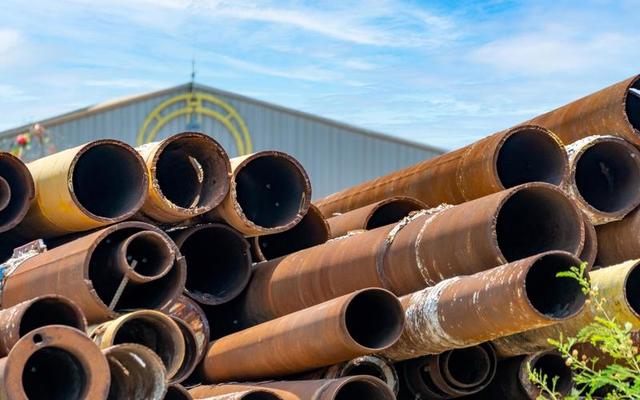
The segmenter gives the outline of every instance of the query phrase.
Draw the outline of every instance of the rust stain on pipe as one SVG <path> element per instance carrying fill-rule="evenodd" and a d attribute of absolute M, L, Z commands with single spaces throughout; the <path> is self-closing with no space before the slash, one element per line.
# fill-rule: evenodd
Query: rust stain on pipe
<path fill-rule="evenodd" d="M 123 222 L 86 235 L 28 259 L 21 264 L 6 279 L 1 295 L 1 303 L 3 307 L 9 307 L 43 294 L 57 294 L 67 297 L 76 303 L 83 311 L 89 323 L 101 322 L 118 316 L 121 310 L 141 308 L 160 308 L 168 304 L 180 295 L 184 289 L 185 276 L 184 261 L 173 242 L 159 229 L 149 224 L 138 222 Z M 174 260 L 172 269 L 160 277 L 149 282 L 137 284 L 123 277 L 115 263 L 118 259 L 117 246 L 133 234 L 150 231 L 165 238 L 164 244 L 170 247 Z M 140 261 L 139 266 L 144 265 L 143 257 L 152 260 L 158 255 L 157 246 L 153 246 L 150 253 L 146 247 L 136 247 L 135 259 Z"/>
<path fill-rule="evenodd" d="M 186 323 L 195 334 L 197 349 L 196 360 L 200 361 L 204 355 L 210 339 L 210 329 L 209 322 L 204 311 L 196 302 L 185 296 L 183 295 L 162 310 L 170 315 L 180 319 Z"/>
<path fill-rule="evenodd" d="M 584 245 L 582 251 L 578 257 L 581 260 L 588 263 L 588 270 L 591 270 L 594 266 L 598 252 L 598 240 L 596 231 L 595 227 L 583 212 L 583 220 L 585 232 L 585 238 Z"/>
<path fill-rule="evenodd" d="M 406 322 L 404 332 L 396 344 L 380 353 L 392 360 L 399 361 L 427 354 L 437 354 L 450 349 L 467 347 L 507 335 L 550 325 L 574 316 L 583 308 L 585 297 L 577 281 L 566 278 L 556 278 L 556 273 L 568 270 L 571 266 L 579 264 L 578 258 L 566 252 L 554 251 L 534 256 L 472 275 L 452 278 L 443 281 L 434 286 L 401 298 L 405 313 Z"/>
<path fill-rule="evenodd" d="M 333 239 L 344 235 L 351 231 L 362 230 L 370 230 L 397 222 L 408 216 L 411 212 L 427 208 L 423 202 L 407 196 L 395 196 L 332 217 L 327 219 Z"/>
<path fill-rule="evenodd" d="M 173 321 L 177 324 L 182 334 L 185 351 L 184 357 L 177 371 L 171 379 L 171 383 L 181 383 L 187 379 L 194 371 L 200 360 L 200 355 L 198 352 L 198 340 L 195 333 L 187 323 L 181 319 L 174 316 L 172 316 Z"/>
<path fill-rule="evenodd" d="M 293 227 L 283 232 L 275 234 L 259 236 L 251 238 L 251 249 L 254 261 L 263 261 L 273 259 L 324 243 L 330 238 L 331 234 L 327 222 L 320 211 L 315 206 L 311 204 L 307 212 L 299 223 Z"/>
<path fill-rule="evenodd" d="M 584 237 L 582 215 L 572 202 L 555 186 L 542 183 L 529 183 L 453 207 L 420 212 L 396 224 L 332 240 L 324 244 L 283 257 L 256 265 L 253 277 L 241 300 L 240 309 L 235 317 L 245 326 L 278 317 L 319 303 L 354 290 L 370 287 L 383 287 L 398 295 L 409 294 L 451 277 L 470 274 L 549 250 L 564 250 L 577 254 L 582 250 Z"/>
<path fill-rule="evenodd" d="M 212 342 L 204 359 L 202 371 L 206 380 L 210 382 L 220 382 L 229 380 L 262 378 L 302 372 L 348 360 L 362 355 L 375 353 L 388 347 L 396 341 L 402 331 L 403 321 L 402 309 L 398 300 L 392 293 L 382 289 L 371 288 L 358 291 L 294 313 L 252 327 Z"/>
<path fill-rule="evenodd" d="M 0 310 L 0 357 L 5 357 L 15 345 L 21 337 L 34 330 L 41 327 L 51 325 L 60 325 L 69 326 L 85 332 L 87 328 L 87 322 L 80 308 L 73 302 L 65 297 L 54 295 L 43 295 L 21 303 L 11 307 Z"/>
<path fill-rule="evenodd" d="M 548 128 L 560 137 L 564 143 L 568 144 L 590 135 L 616 134 L 640 146 L 640 98 L 630 93 L 630 89 L 640 89 L 640 75 L 637 75 L 615 84 L 525 122 L 525 124 L 536 124 Z"/>
<path fill-rule="evenodd" d="M 141 210 L 145 216 L 162 223 L 176 223 L 210 211 L 221 203 L 229 191 L 231 167 L 228 155 L 219 143 L 207 135 L 195 132 L 183 132 L 158 142 L 149 143 L 137 148 L 145 161 L 149 176 L 148 197 Z"/>
<path fill-rule="evenodd" d="M 4 232 L 13 228 L 21 222 L 27 213 L 34 198 L 35 194 L 35 188 L 32 176 L 26 165 L 19 159 L 9 153 L 4 152 L 0 152 L 0 232 Z"/>
<path fill-rule="evenodd" d="M 410 196 L 423 202 L 430 207 L 436 207 L 442 203 L 457 204 L 485 196 L 524 183 L 538 181 L 558 184 L 564 180 L 568 171 L 567 157 L 562 147 L 562 142 L 550 131 L 541 127 L 531 125 L 512 128 L 489 136 L 468 146 L 422 162 L 412 166 L 352 187 L 314 202 L 328 219 L 336 213 L 344 213 L 396 195 Z"/>
<path fill-rule="evenodd" d="M 193 400 L 193 398 L 189 392 L 180 384 L 170 384 L 167 389 L 167 392 L 163 400 Z"/>
<path fill-rule="evenodd" d="M 608 135 L 604 136 L 590 136 L 582 139 L 566 147 L 569 157 L 569 177 L 563 184 L 563 189 L 578 205 L 589 218 L 594 225 L 599 225 L 621 219 L 640 204 L 640 151 L 630 143 L 619 137 Z"/>
<path fill-rule="evenodd" d="M 170 233 L 185 259 L 187 275 L 185 287 L 185 293 L 193 299 L 202 304 L 215 305 L 227 302 L 240 294 L 247 284 L 251 275 L 251 257 L 247 240 L 237 231 L 223 224 L 211 223 L 174 231 Z"/>
<path fill-rule="evenodd" d="M 44 400 L 48 399 L 65 400 L 81 400 L 88 399 L 103 400 L 107 399 L 110 382 L 109 368 L 106 359 L 97 346 L 79 330 L 65 326 L 51 325 L 34 330 L 20 339 L 7 357 L 0 359 L 0 398 L 10 400 Z"/>
<path fill-rule="evenodd" d="M 277 394 L 270 390 L 258 388 L 247 388 L 240 391 L 217 395 L 214 395 L 210 397 L 207 397 L 207 400 L 282 400 L 283 398 Z"/>
<path fill-rule="evenodd" d="M 637 234 L 640 230 L 640 208 L 637 209 L 628 214 L 624 219 L 596 227 L 598 246 L 597 263 L 603 266 L 616 264 L 627 260 L 640 258 L 640 235 Z"/>
<path fill-rule="evenodd" d="M 311 186 L 306 172 L 300 163 L 294 158 L 288 154 L 276 151 L 262 151 L 256 153 L 231 159 L 232 176 L 230 190 L 220 206 L 205 215 L 205 219 L 210 220 L 222 219 L 246 236 L 256 236 L 286 231 L 299 223 L 309 208 L 311 193 Z"/>
<path fill-rule="evenodd" d="M 160 358 L 150 349 L 142 345 L 131 343 L 125 343 L 105 348 L 103 352 L 109 365 L 111 377 L 108 400 L 140 399 L 149 400 L 163 400 L 166 390 L 166 370 Z"/>

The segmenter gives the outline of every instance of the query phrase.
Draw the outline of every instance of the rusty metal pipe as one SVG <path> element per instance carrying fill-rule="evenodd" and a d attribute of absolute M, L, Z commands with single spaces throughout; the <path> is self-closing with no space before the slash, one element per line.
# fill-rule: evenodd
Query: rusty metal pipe
<path fill-rule="evenodd" d="M 327 219 L 333 239 L 345 235 L 350 231 L 363 230 L 370 230 L 397 222 L 408 216 L 411 212 L 427 208 L 423 202 L 407 196 L 394 196 L 350 211 L 343 214 L 336 215 Z"/>
<path fill-rule="evenodd" d="M 180 384 L 171 384 L 167 387 L 167 391 L 163 400 L 193 400 L 193 398 L 189 392 Z"/>
<path fill-rule="evenodd" d="M 583 246 L 584 232 L 581 213 L 558 187 L 542 183 L 529 183 L 453 207 L 420 212 L 396 224 L 344 237 L 277 259 L 257 264 L 252 278 L 235 315 L 244 327 L 314 305 L 343 294 L 366 287 L 383 287 L 398 295 L 409 294 L 451 277 L 470 274 L 549 250 L 565 250 L 578 255 Z"/>
<path fill-rule="evenodd" d="M 396 195 L 409 196 L 423 202 L 430 207 L 435 207 L 443 203 L 458 204 L 525 183 L 538 181 L 558 184 L 564 180 L 568 171 L 567 157 L 560 141 L 550 130 L 530 125 L 517 127 L 494 134 L 463 148 L 419 163 L 409 167 L 352 187 L 315 202 L 327 219 L 337 213 L 344 213 Z"/>
<path fill-rule="evenodd" d="M 141 210 L 144 215 L 155 221 L 165 223 L 176 223 L 207 212 L 220 204 L 229 191 L 230 164 L 228 156 L 222 146 L 210 136 L 195 132 L 182 132 L 158 142 L 149 143 L 137 148 L 144 160 L 149 174 L 148 197 Z"/>
<path fill-rule="evenodd" d="M 180 295 L 184 288 L 185 277 L 184 262 L 173 242 L 159 229 L 149 224 L 138 222 L 124 222 L 86 235 L 25 260 L 7 277 L 2 291 L 0 304 L 4 307 L 9 307 L 38 296 L 52 293 L 64 296 L 75 302 L 83 311 L 89 323 L 97 323 L 116 317 L 123 310 L 142 308 L 160 308 L 168 304 Z M 173 266 L 170 271 L 159 278 L 146 283 L 136 284 L 129 281 L 118 273 L 118 267 L 112 264 L 118 245 L 133 234 L 149 231 L 164 237 L 166 246 L 170 246 L 174 257 Z M 156 254 L 149 254 L 147 258 L 152 259 Z M 155 247 L 145 249 L 155 252 Z"/>
<path fill-rule="evenodd" d="M 617 322 L 623 324 L 630 322 L 635 330 L 640 329 L 640 260 L 631 260 L 617 265 L 595 270 L 590 273 L 591 284 L 598 287 L 600 294 L 607 299 L 604 306 L 608 315 L 615 318 Z M 559 339 L 561 335 L 568 337 L 576 336 L 581 329 L 593 321 L 598 312 L 594 303 L 582 309 L 575 317 L 551 326 L 544 327 L 496 339 L 492 342 L 498 355 L 503 358 L 549 350 L 552 346 L 548 343 L 548 339 Z"/>
<path fill-rule="evenodd" d="M 11 187 L 7 181 L 7 180 L 3 178 L 0 175 L 0 211 L 7 207 L 11 199 Z"/>
<path fill-rule="evenodd" d="M 247 388 L 246 390 L 230 393 L 212 396 L 207 398 L 207 400 L 280 400 L 283 398 L 275 393 L 269 390 L 257 388 Z"/>
<path fill-rule="evenodd" d="M 578 258 L 566 252 L 552 251 L 534 256 L 472 275 L 452 278 L 441 282 L 434 286 L 401 298 L 405 313 L 406 322 L 404 331 L 397 343 L 380 354 L 394 361 L 399 361 L 427 354 L 437 354 L 450 349 L 467 347 L 510 334 L 550 325 L 574 316 L 583 308 L 585 297 L 578 282 L 573 279 L 555 277 L 558 272 L 568 270 L 571 266 L 579 264 Z"/>
<path fill-rule="evenodd" d="M 134 215 L 141 207 L 145 199 L 148 180 L 144 162 L 138 153 L 126 143 L 115 140 L 105 139 L 92 142 L 38 159 L 26 165 L 34 178 L 36 189 L 36 197 L 23 221 L 16 228 L 16 233 L 27 240 L 38 238 L 49 238 L 100 227 L 122 221 Z"/>
<path fill-rule="evenodd" d="M 480 400 L 485 399 L 489 400 L 498 399 L 529 400 L 536 400 L 542 397 L 540 388 L 532 383 L 529 378 L 528 364 L 532 370 L 536 370 L 547 376 L 548 382 L 557 377 L 555 391 L 563 396 L 568 395 L 574 385 L 572 371 L 560 354 L 554 351 L 546 351 L 529 355 L 516 357 L 504 360 L 498 363 L 497 373 L 494 379 L 486 389 L 469 398 Z"/>
<path fill-rule="evenodd" d="M 572 198 L 596 226 L 621 219 L 640 204 L 640 151 L 627 141 L 619 137 L 608 136 L 590 136 L 580 140 L 566 147 L 569 157 L 569 176 L 563 185 L 565 192 Z"/>
<path fill-rule="evenodd" d="M 175 231 L 170 233 L 185 259 L 187 275 L 185 287 L 185 293 L 199 303 L 213 305 L 224 303 L 239 295 L 248 283 L 251 273 L 251 257 L 248 243 L 239 232 L 223 224 L 206 224 Z"/>
<path fill-rule="evenodd" d="M 166 390 L 166 370 L 160 358 L 150 349 L 142 345 L 131 343 L 124 343 L 106 348 L 102 351 L 108 361 L 111 378 L 108 400 L 136 399 L 155 400 L 163 400 Z"/>
<path fill-rule="evenodd" d="M 170 316 L 177 325 L 182 333 L 185 351 L 184 357 L 177 371 L 171 379 L 171 383 L 180 383 L 185 381 L 194 371 L 200 360 L 200 356 L 198 346 L 198 340 L 195 333 L 187 323 L 181 319 L 174 316 Z"/>
<path fill-rule="evenodd" d="M 166 369 L 167 379 L 171 380 L 179 370 L 185 356 L 185 346 L 184 339 L 179 327 L 172 318 L 158 311 L 146 310 L 137 310 L 121 316 L 113 320 L 89 328 L 90 336 L 93 341 L 97 343 L 100 348 L 105 349 L 112 346 L 124 343 L 136 343 L 147 347 L 154 351 L 161 359 Z"/>
<path fill-rule="evenodd" d="M 640 89 L 640 75 L 637 75 L 615 84 L 525 122 L 525 124 L 536 124 L 548 128 L 560 137 L 564 143 L 568 144 L 590 135 L 616 134 L 640 146 L 640 98 L 630 93 L 630 88 Z"/>
<path fill-rule="evenodd" d="M 497 365 L 497 358 L 490 344 L 485 344 L 459 349 L 450 350 L 438 355 L 423 356 L 398 363 L 397 366 L 401 379 L 400 399 L 418 398 L 445 399 L 463 397 L 483 390 L 492 380 L 495 374 Z"/>
<path fill-rule="evenodd" d="M 67 326 L 52 325 L 39 328 L 27 334 L 18 341 L 7 357 L 0 359 L 0 398 L 10 400 L 79 400 L 90 399 L 103 400 L 107 399 L 110 382 L 109 368 L 106 359 L 94 343 L 78 330 Z"/>
<path fill-rule="evenodd" d="M 232 174 L 230 191 L 221 204 L 204 218 L 210 220 L 222 219 L 246 236 L 256 236 L 281 232 L 291 228 L 299 222 L 308 210 L 311 196 L 311 188 L 308 176 L 300 163 L 290 155 L 276 151 L 263 151 L 231 159 Z"/>
<path fill-rule="evenodd" d="M 194 300 L 182 295 L 173 302 L 162 310 L 168 314 L 185 322 L 194 333 L 197 345 L 196 355 L 197 363 L 203 358 L 210 339 L 210 329 L 209 322 L 204 311 Z"/>
<path fill-rule="evenodd" d="M 595 263 L 598 252 L 598 240 L 596 231 L 595 227 L 583 212 L 583 220 L 585 232 L 585 239 L 583 248 L 578 258 L 588 264 L 588 270 L 592 269 Z"/>
<path fill-rule="evenodd" d="M 640 235 L 637 234 L 640 229 L 640 208 L 637 209 L 628 214 L 624 219 L 596 227 L 598 246 L 597 263 L 603 266 L 616 264 L 627 260 L 640 258 Z"/>
<path fill-rule="evenodd" d="M 161 278 L 169 272 L 173 266 L 175 258 L 174 247 L 167 241 L 169 240 L 166 236 L 154 231 L 141 231 L 130 236 L 120 243 L 115 250 L 114 259 L 114 263 L 119 270 L 120 274 L 128 279 L 133 283 L 144 283 Z"/>
<path fill-rule="evenodd" d="M 293 227 L 283 232 L 269 235 L 264 235 L 251 238 L 251 248 L 254 261 L 263 261 L 272 259 L 324 243 L 331 237 L 329 226 L 322 214 L 314 205 L 310 205 L 309 209 L 300 222 Z"/>
<path fill-rule="evenodd" d="M 0 232 L 4 232 L 13 228 L 21 222 L 25 216 L 35 195 L 35 188 L 33 179 L 29 170 L 25 164 L 19 159 L 9 153 L 4 152 L 0 152 Z"/>
<path fill-rule="evenodd" d="M 8 308 L 0 310 L 0 357 L 5 357 L 15 345 L 21 337 L 38 328 L 51 325 L 60 325 L 69 326 L 85 332 L 87 328 L 87 322 L 81 310 L 75 303 L 68 299 L 61 296 L 53 295 L 43 295 Z"/>
<path fill-rule="evenodd" d="M 218 382 L 236 379 L 252 379 L 298 373 L 348 360 L 362 355 L 375 353 L 388 347 L 396 341 L 402 331 L 403 323 L 403 313 L 398 299 L 391 293 L 383 289 L 371 288 L 358 291 L 241 331 L 222 338 L 211 343 L 203 363 L 203 375 L 208 382 Z M 300 350 L 291 352 L 292 347 Z"/>

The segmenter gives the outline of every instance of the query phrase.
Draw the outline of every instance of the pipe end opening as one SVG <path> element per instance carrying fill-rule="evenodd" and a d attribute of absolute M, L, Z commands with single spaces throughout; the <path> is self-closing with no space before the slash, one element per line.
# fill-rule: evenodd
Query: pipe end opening
<path fill-rule="evenodd" d="M 22 378 L 22 385 L 28 399 L 35 400 L 79 400 L 85 398 L 87 379 L 85 369 L 81 362 L 71 353 L 62 349 L 54 347 L 45 347 L 34 352 L 28 359 L 24 367 Z"/>
<path fill-rule="evenodd" d="M 345 383 L 340 387 L 335 395 L 334 400 L 340 400 L 367 399 L 376 400 L 390 400 L 395 398 L 395 397 L 389 388 L 380 381 L 370 378 L 371 379 L 363 380 L 357 379 L 351 380 Z"/>
<path fill-rule="evenodd" d="M 629 92 L 626 97 L 625 111 L 627 118 L 634 129 L 635 129 L 636 133 L 640 133 L 640 77 L 638 77 L 632 85 Z"/>
<path fill-rule="evenodd" d="M 406 198 L 396 198 L 382 205 L 375 210 L 367 221 L 366 229 L 370 230 L 397 222 L 408 216 L 412 211 L 416 211 L 424 208 L 424 205 L 414 199 Z"/>
<path fill-rule="evenodd" d="M 363 347 L 380 350 L 387 348 L 396 342 L 402 332 L 404 321 L 404 313 L 398 299 L 392 294 L 384 290 L 374 289 L 368 289 L 356 294 L 348 305 L 345 314 L 345 318 L 347 330 L 354 341 Z"/>
<path fill-rule="evenodd" d="M 640 317 L 640 263 L 637 263 L 629 272 L 626 279 L 624 289 L 624 293 L 627 303 L 632 310 L 639 319 Z"/>
<path fill-rule="evenodd" d="M 539 371 L 546 376 L 551 381 L 554 377 L 558 377 L 556 384 L 556 391 L 562 394 L 568 394 L 571 390 L 573 386 L 573 378 L 571 370 L 565 363 L 565 360 L 560 355 L 553 353 L 545 353 L 532 362 L 531 369 Z"/>
<path fill-rule="evenodd" d="M 454 386 L 469 387 L 482 384 L 488 376 L 492 367 L 490 358 L 486 351 L 481 346 L 475 346 L 466 348 L 450 350 L 444 358 L 446 375 L 450 378 L 451 382 Z"/>
<path fill-rule="evenodd" d="M 48 298 L 39 299 L 33 302 L 24 313 L 20 321 L 19 334 L 21 337 L 38 328 L 50 325 L 62 325 L 72 327 L 82 331 L 86 330 L 86 322 L 80 310 L 69 303 L 55 298 L 48 297 Z M 34 341 L 36 336 L 41 338 L 40 334 L 35 334 Z"/>

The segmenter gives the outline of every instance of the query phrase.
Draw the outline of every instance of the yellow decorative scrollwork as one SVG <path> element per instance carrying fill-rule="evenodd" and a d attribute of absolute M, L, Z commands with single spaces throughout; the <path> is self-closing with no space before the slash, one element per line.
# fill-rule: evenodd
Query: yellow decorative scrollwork
<path fill-rule="evenodd" d="M 184 93 L 173 97 L 162 102 L 149 113 L 138 133 L 136 141 L 138 145 L 154 141 L 161 128 L 172 120 L 184 115 L 189 119 L 194 112 L 198 117 L 205 116 L 212 118 L 221 123 L 234 138 L 238 155 L 253 153 L 251 138 L 246 125 L 244 121 L 233 107 L 220 99 L 208 93 L 198 91 L 191 93 Z M 217 107 L 209 107 L 207 102 Z"/>

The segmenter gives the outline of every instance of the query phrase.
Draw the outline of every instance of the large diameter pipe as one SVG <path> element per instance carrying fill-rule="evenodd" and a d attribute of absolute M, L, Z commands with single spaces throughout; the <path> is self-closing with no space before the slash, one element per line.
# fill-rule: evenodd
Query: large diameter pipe
<path fill-rule="evenodd" d="M 291 228 L 299 223 L 309 208 L 311 193 L 311 188 L 308 176 L 300 163 L 288 154 L 276 151 L 264 151 L 231 159 L 232 176 L 230 189 L 222 204 L 204 217 L 211 220 L 222 219 L 246 236 L 256 236 L 281 232 Z"/>
<path fill-rule="evenodd" d="M 396 224 L 344 237 L 274 260 L 257 264 L 236 318 L 246 326 L 290 313 L 322 302 L 351 291 L 368 287 L 383 287 L 400 296 L 412 293 L 450 277 L 471 274 L 549 250 L 564 250 L 578 255 L 583 246 L 584 234 L 582 215 L 572 202 L 555 186 L 542 183 L 529 183 L 453 207 L 419 213 Z"/>
<path fill-rule="evenodd" d="M 534 384 L 529 378 L 529 368 L 546 376 L 549 384 L 556 376 L 555 391 L 563 397 L 570 393 L 574 385 L 572 371 L 560 354 L 554 351 L 546 351 L 529 355 L 510 358 L 499 362 L 495 378 L 486 389 L 469 398 L 476 400 L 510 399 L 515 400 L 536 400 L 544 397 L 541 392 L 541 388 Z"/>
<path fill-rule="evenodd" d="M 182 385 L 178 384 L 171 384 L 167 387 L 167 391 L 163 400 L 193 400 L 193 398 L 189 392 Z"/>
<path fill-rule="evenodd" d="M 8 308 L 0 310 L 0 357 L 5 357 L 15 345 L 21 337 L 38 328 L 50 325 L 59 325 L 72 327 L 84 332 L 87 328 L 87 322 L 81 310 L 75 303 L 68 299 L 61 296 L 53 295 L 43 295 Z"/>
<path fill-rule="evenodd" d="M 569 177 L 563 184 L 564 190 L 578 205 L 589 218 L 594 225 L 599 225 L 621 219 L 640 204 L 640 151 L 630 143 L 619 137 L 607 135 L 603 136 L 590 136 L 580 140 L 566 147 L 569 157 Z"/>
<path fill-rule="evenodd" d="M 638 94 L 640 89 L 640 75 L 637 75 L 615 84 L 525 122 L 525 124 L 536 124 L 548 128 L 560 137 L 564 143 L 568 144 L 590 135 L 616 134 L 640 146 L 640 98 Z"/>
<path fill-rule="evenodd" d="M 202 304 L 215 305 L 227 302 L 240 294 L 247 284 L 251 275 L 251 256 L 247 240 L 237 231 L 223 224 L 214 223 L 200 225 L 176 231 L 170 233 L 185 259 L 187 275 L 185 286 L 185 293 L 193 299 Z"/>
<path fill-rule="evenodd" d="M 397 298 L 391 293 L 382 289 L 371 288 L 358 291 L 241 331 L 212 342 L 203 363 L 203 375 L 208 382 L 220 382 L 240 379 L 244 380 L 298 373 L 348 360 L 362 355 L 375 353 L 388 347 L 394 343 L 402 332 L 403 322 L 402 308 Z M 292 347 L 299 350 L 291 352 Z M 370 318 L 373 314 L 377 318 Z"/>
<path fill-rule="evenodd" d="M 550 131 L 541 127 L 530 125 L 516 127 L 492 135 L 470 145 L 446 154 L 426 160 L 412 166 L 352 187 L 314 202 L 328 219 L 336 213 L 344 213 L 396 195 L 409 196 L 421 201 L 431 207 L 435 207 L 443 203 L 458 204 L 481 197 L 528 182 L 546 182 L 557 185 L 564 180 L 568 171 L 567 157 L 562 146 L 562 142 Z"/>
<path fill-rule="evenodd" d="M 183 294 L 168 306 L 163 309 L 167 314 L 180 319 L 185 322 L 194 333 L 196 340 L 197 347 L 196 354 L 196 358 L 199 362 L 204 356 L 210 339 L 210 329 L 209 322 L 205 313 L 201 307 L 196 302 L 185 296 Z"/>
<path fill-rule="evenodd" d="M 19 159 L 9 153 L 4 152 L 0 152 L 0 232 L 4 232 L 13 228 L 22 221 L 30 207 L 32 201 L 35 195 L 35 188 L 32 176 L 26 165 Z"/>
<path fill-rule="evenodd" d="M 229 183 L 231 168 L 228 156 L 222 146 L 210 136 L 195 132 L 183 132 L 158 142 L 149 143 L 137 148 L 145 162 L 149 176 L 148 196 L 141 210 L 144 215 L 155 221 L 163 223 L 176 223 L 207 212 L 220 204 L 229 191 Z"/>
<path fill-rule="evenodd" d="M 138 399 L 151 400 L 163 400 L 166 390 L 166 370 L 161 360 L 153 351 L 146 347 L 135 343 L 124 343 L 106 348 L 102 351 L 108 361 L 111 378 L 108 400 Z"/>
<path fill-rule="evenodd" d="M 608 224 L 597 226 L 596 229 L 598 244 L 597 264 L 604 266 L 617 264 L 627 260 L 640 258 L 640 235 L 637 234 L 640 229 L 640 208 L 637 208 L 620 221 L 616 221 Z"/>
<path fill-rule="evenodd" d="M 123 142 L 109 139 L 95 141 L 42 158 L 27 164 L 35 182 L 36 197 L 23 221 L 16 228 L 16 233 L 25 239 L 46 238 L 92 229 L 122 221 L 134 215 L 145 201 L 148 179 L 143 159 L 133 148 Z"/>
<path fill-rule="evenodd" d="M 452 278 L 441 282 L 434 286 L 401 298 L 405 313 L 406 322 L 404 331 L 397 343 L 380 354 L 392 360 L 399 361 L 427 354 L 437 354 L 450 349 L 467 347 L 507 335 L 550 325 L 574 316 L 583 308 L 585 297 L 577 280 L 556 277 L 557 273 L 579 264 L 580 260 L 566 252 L 554 251 L 544 253 L 472 275 Z"/>
<path fill-rule="evenodd" d="M 170 316 L 179 328 L 183 338 L 185 353 L 182 361 L 178 369 L 171 379 L 171 383 L 182 383 L 188 378 L 189 378 L 196 368 L 200 360 L 197 338 L 195 333 L 187 323 L 181 319 L 174 316 Z"/>
<path fill-rule="evenodd" d="M 635 330 L 640 329 L 640 260 L 631 260 L 617 265 L 595 270 L 590 273 L 591 284 L 595 287 L 597 286 L 601 296 L 608 300 L 603 305 L 608 315 L 615 318 L 618 323 L 624 324 L 630 322 Z M 566 338 L 576 336 L 581 329 L 592 322 L 599 312 L 595 304 L 591 303 L 585 307 L 575 317 L 551 326 L 520 333 L 495 339 L 493 343 L 499 356 L 505 358 L 542 351 L 552 348 L 547 339 L 559 339 L 561 335 Z"/>
<path fill-rule="evenodd" d="M 19 340 L 7 357 L 0 359 L 0 398 L 10 400 L 82 400 L 87 399 L 106 400 L 109 392 L 110 380 L 109 366 L 104 356 L 96 345 L 79 330 L 65 326 L 51 325 L 34 330 Z"/>
<path fill-rule="evenodd" d="M 406 217 L 412 212 L 427 208 L 423 202 L 406 196 L 394 196 L 332 217 L 327 219 L 327 223 L 329 224 L 332 237 L 335 238 L 346 235 L 351 231 L 364 230 L 369 230 L 391 224 L 396 223 Z"/>
<path fill-rule="evenodd" d="M 330 238 L 331 234 L 327 222 L 320 211 L 315 206 L 311 204 L 307 212 L 299 223 L 293 227 L 283 232 L 269 235 L 264 235 L 251 238 L 251 248 L 254 261 L 263 261 L 273 259 L 324 243 Z"/>
<path fill-rule="evenodd" d="M 497 363 L 497 358 L 491 346 L 487 343 L 466 348 L 450 350 L 437 355 L 424 356 L 404 361 L 396 365 L 401 378 L 401 389 L 399 399 L 447 399 L 467 396 L 483 390 L 493 379 L 496 371 Z"/>
<path fill-rule="evenodd" d="M 6 278 L 0 301 L 3 307 L 9 307 L 38 296 L 52 293 L 64 296 L 75 302 L 83 311 L 89 323 L 98 323 L 118 316 L 122 310 L 142 308 L 160 308 L 170 303 L 182 293 L 186 276 L 183 259 L 169 237 L 158 228 L 142 222 L 123 222 L 86 235 L 25 260 Z M 145 274 L 150 281 L 138 283 L 128 279 L 122 272 L 122 262 L 131 267 L 136 264 L 135 270 Z M 129 242 L 127 254 L 123 259 L 120 245 L 129 238 L 142 232 L 150 234 Z M 172 265 L 169 271 L 156 266 L 166 264 L 166 257 L 172 257 Z"/>
<path fill-rule="evenodd" d="M 119 317 L 113 320 L 89 328 L 91 338 L 100 348 L 105 349 L 112 346 L 124 343 L 135 343 L 145 346 L 155 352 L 160 358 L 166 369 L 167 379 L 171 380 L 179 370 L 185 356 L 185 348 L 184 339 L 179 326 L 174 322 L 172 318 L 158 311 L 146 310 L 137 310 Z"/>

